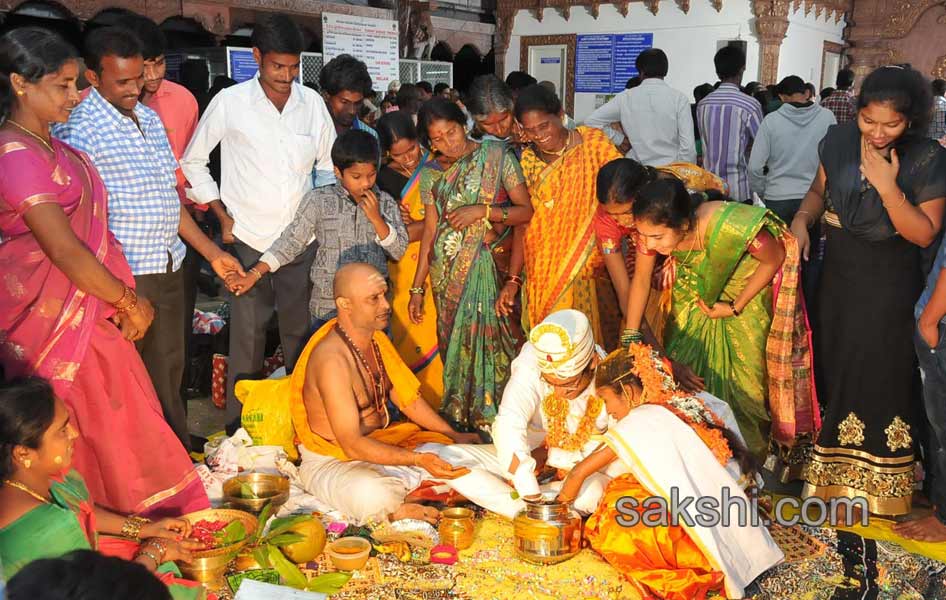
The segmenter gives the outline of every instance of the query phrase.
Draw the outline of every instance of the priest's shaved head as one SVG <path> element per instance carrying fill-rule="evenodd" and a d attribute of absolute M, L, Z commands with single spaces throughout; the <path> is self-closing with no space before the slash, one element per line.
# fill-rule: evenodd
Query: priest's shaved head
<path fill-rule="evenodd" d="M 386 280 L 376 267 L 366 263 L 348 263 L 338 268 L 333 281 L 333 287 L 339 322 L 344 326 L 377 330 L 384 330 L 388 325 L 391 313 L 391 307 L 387 297 L 388 286 Z"/>

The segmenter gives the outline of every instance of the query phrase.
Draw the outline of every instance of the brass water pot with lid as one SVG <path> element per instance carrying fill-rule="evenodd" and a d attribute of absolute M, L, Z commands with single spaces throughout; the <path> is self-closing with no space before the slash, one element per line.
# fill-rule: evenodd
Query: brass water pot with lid
<path fill-rule="evenodd" d="M 547 565 L 562 562 L 574 556 L 580 551 L 583 531 L 583 523 L 581 517 L 569 504 L 557 501 L 555 492 L 546 492 L 537 500 L 524 500 L 526 507 L 514 518 L 514 530 L 517 556 L 528 562 Z"/>

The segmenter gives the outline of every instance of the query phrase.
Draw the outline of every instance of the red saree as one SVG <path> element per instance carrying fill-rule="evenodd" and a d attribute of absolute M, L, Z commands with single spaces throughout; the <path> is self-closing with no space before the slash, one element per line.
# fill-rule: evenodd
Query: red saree
<path fill-rule="evenodd" d="M 82 474 L 91 493 L 101 505 L 120 512 L 160 516 L 183 513 L 209 507 L 208 498 L 186 452 L 165 421 L 151 381 L 132 343 L 123 339 L 115 326 L 107 319 L 115 312 L 110 305 L 76 287 L 48 258 L 27 225 L 23 215 L 41 203 L 59 203 L 76 235 L 111 273 L 133 288 L 135 282 L 117 241 L 107 228 L 107 190 L 88 159 L 67 145 L 53 139 L 55 158 L 50 158 L 38 144 L 0 132 L 0 362 L 7 377 L 35 375 L 49 380 L 57 395 L 65 402 L 81 435 L 75 445 L 74 466 Z"/>

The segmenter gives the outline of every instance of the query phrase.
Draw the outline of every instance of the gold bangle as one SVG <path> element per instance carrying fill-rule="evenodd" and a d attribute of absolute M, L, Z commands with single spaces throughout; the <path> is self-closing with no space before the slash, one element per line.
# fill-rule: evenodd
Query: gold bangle
<path fill-rule="evenodd" d="M 485 210 L 484 218 L 483 219 L 485 223 L 490 224 L 491 209 L 490 205 L 486 204 L 484 204 Z"/>
<path fill-rule="evenodd" d="M 155 564 L 155 569 L 157 569 L 161 564 L 158 558 L 151 553 L 145 550 L 140 551 L 136 554 L 136 558 L 143 556 L 150 558 Z"/>
<path fill-rule="evenodd" d="M 125 286 L 122 298 L 117 303 L 113 304 L 114 307 L 118 313 L 126 313 L 136 308 L 138 304 L 138 296 L 134 289 L 130 288 L 129 286 Z M 126 296 L 129 297 L 127 301 L 125 300 Z"/>
<path fill-rule="evenodd" d="M 247 271 L 257 276 L 258 281 L 262 279 L 262 273 L 254 267 L 252 267 Z"/>
<path fill-rule="evenodd" d="M 413 288 L 409 288 L 409 293 L 412 295 L 421 295 L 421 296 L 425 295 L 425 288 L 423 287 L 411 287 Z"/>
<path fill-rule="evenodd" d="M 118 308 L 120 306 L 124 303 L 126 298 L 132 290 L 129 286 L 122 284 L 123 288 L 121 297 L 116 301 L 111 303 L 114 307 Z"/>
<path fill-rule="evenodd" d="M 143 525 L 152 522 L 148 519 L 133 515 L 129 515 L 125 520 L 121 529 L 120 534 L 122 536 L 136 541 L 140 539 L 140 531 Z"/>
<path fill-rule="evenodd" d="M 164 562 L 164 558 L 166 557 L 167 550 L 166 545 L 156 538 L 148 540 L 146 545 L 154 548 L 159 554 L 159 563 Z"/>

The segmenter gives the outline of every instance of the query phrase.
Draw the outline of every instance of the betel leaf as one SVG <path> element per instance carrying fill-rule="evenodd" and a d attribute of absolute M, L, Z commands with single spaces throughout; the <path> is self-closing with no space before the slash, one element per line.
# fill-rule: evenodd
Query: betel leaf
<path fill-rule="evenodd" d="M 270 561 L 272 565 L 278 572 L 284 584 L 297 589 L 305 589 L 307 584 L 307 580 L 305 576 L 298 567 L 287 559 L 278 548 L 272 545 L 268 545 L 268 552 Z"/>
<path fill-rule="evenodd" d="M 274 519 L 267 538 L 271 539 L 272 537 L 277 536 L 287 531 L 297 524 L 308 521 L 312 519 L 312 515 L 298 515 L 294 516 Z"/>
<path fill-rule="evenodd" d="M 259 563 L 260 567 L 265 569 L 270 567 L 270 563 L 268 553 L 268 546 L 257 546 L 252 549 L 252 554 L 257 563 Z"/>
<path fill-rule="evenodd" d="M 245 527 L 242 521 L 238 519 L 231 522 L 222 530 L 222 534 L 219 538 L 219 544 L 222 546 L 230 545 L 243 540 L 247 534 Z"/>
<path fill-rule="evenodd" d="M 269 538 L 269 543 L 279 547 L 293 544 L 304 541 L 307 537 L 301 534 L 289 532 L 290 533 L 285 533 Z"/>
<path fill-rule="evenodd" d="M 306 590 L 313 592 L 322 593 L 330 595 L 338 593 L 351 578 L 352 574 L 347 572 L 331 572 L 316 577 L 309 581 Z"/>
<path fill-rule="evenodd" d="M 273 507 L 271 502 L 267 502 L 263 507 L 259 515 L 257 527 L 251 542 L 261 539 L 267 522 L 271 516 Z"/>

